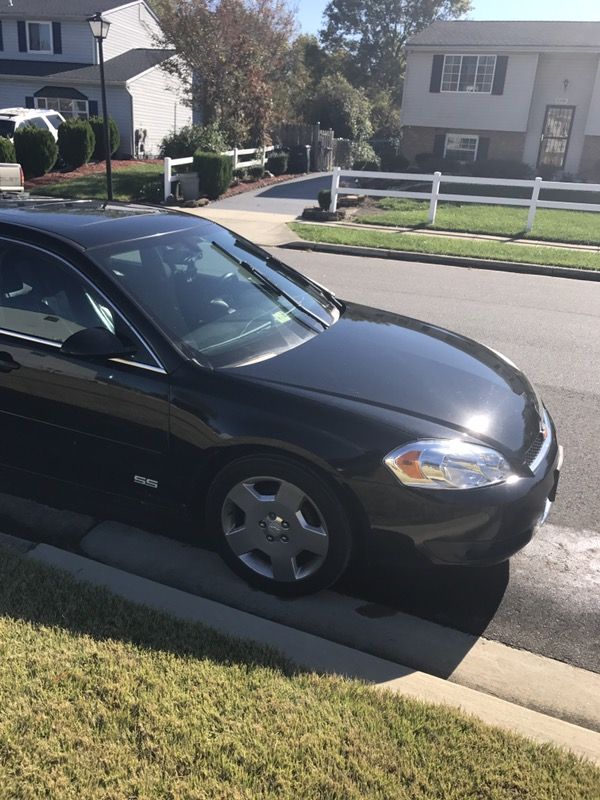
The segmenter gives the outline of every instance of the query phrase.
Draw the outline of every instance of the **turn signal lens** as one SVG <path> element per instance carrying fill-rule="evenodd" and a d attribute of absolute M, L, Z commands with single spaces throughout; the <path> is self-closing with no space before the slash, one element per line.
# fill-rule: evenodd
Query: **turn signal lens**
<path fill-rule="evenodd" d="M 404 446 L 393 451 L 385 458 L 384 463 L 404 485 L 435 489 L 467 489 L 483 487 L 518 480 L 505 458 L 493 449 L 457 440 L 422 440 Z"/>

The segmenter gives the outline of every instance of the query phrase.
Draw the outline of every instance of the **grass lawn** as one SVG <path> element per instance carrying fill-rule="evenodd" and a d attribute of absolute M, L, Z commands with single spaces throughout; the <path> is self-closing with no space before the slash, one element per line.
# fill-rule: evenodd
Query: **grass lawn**
<path fill-rule="evenodd" d="M 365 798 L 465 800 L 472 798 L 524 800 L 589 800 L 600 795 L 600 770 L 568 754 L 512 736 L 456 713 L 375 691 L 359 682 L 301 672 L 274 653 L 159 614 L 74 582 L 70 577 L 5 551 L 0 552 L 0 772 L 3 797 L 17 799 L 85 800 L 241 798 L 361 800 Z"/>
<path fill-rule="evenodd" d="M 162 198 L 162 180 L 163 168 L 161 164 L 147 164 L 114 169 L 113 174 L 113 191 L 115 200 L 128 201 L 145 200 L 149 202 L 159 202 Z M 106 178 L 104 172 L 98 172 L 71 179 L 57 182 L 53 184 L 45 184 L 39 185 L 32 189 L 32 194 L 62 198 L 89 199 L 106 199 Z"/>
<path fill-rule="evenodd" d="M 303 239 L 308 241 L 369 247 L 413 252 L 418 253 L 468 257 L 505 261 L 569 267 L 596 270 L 600 269 L 600 253 L 554 248 L 546 246 L 522 245 L 482 240 L 469 240 L 404 233 L 398 233 L 369 229 L 293 223 L 289 223 L 289 227 Z"/>
<path fill-rule="evenodd" d="M 353 221 L 369 224 L 409 227 L 430 227 L 434 229 L 517 237 L 527 237 L 541 240 L 600 245 L 600 213 L 564 211 L 541 209 L 537 211 L 534 228 L 530 234 L 524 234 L 528 212 L 526 208 L 468 204 L 463 205 L 444 202 L 439 204 L 435 226 L 427 226 L 429 202 L 396 198 L 384 198 L 377 202 L 374 209 L 360 211 Z"/>

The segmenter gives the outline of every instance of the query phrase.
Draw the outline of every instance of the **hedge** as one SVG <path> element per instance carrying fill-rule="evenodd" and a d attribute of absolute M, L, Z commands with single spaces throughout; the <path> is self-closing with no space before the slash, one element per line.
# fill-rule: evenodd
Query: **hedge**
<path fill-rule="evenodd" d="M 95 138 L 95 144 L 92 156 L 93 160 L 98 161 L 103 161 L 106 159 L 105 148 L 104 117 L 90 117 L 89 122 Z M 116 122 L 111 118 L 109 118 L 109 134 L 111 155 L 115 153 L 120 144 L 120 134 Z"/>
<path fill-rule="evenodd" d="M 30 178 L 41 176 L 48 172 L 55 165 L 58 155 L 58 146 L 53 136 L 49 131 L 29 125 L 25 125 L 15 130 L 14 141 L 17 162 L 21 164 L 25 177 Z"/>
<path fill-rule="evenodd" d="M 16 163 L 16 156 L 14 144 L 8 138 L 4 137 L 0 137 L 0 163 Z"/>
<path fill-rule="evenodd" d="M 88 163 L 93 152 L 95 144 L 94 134 L 92 128 L 87 120 L 73 118 L 65 120 L 58 129 L 58 147 L 60 156 L 63 162 L 71 167 L 76 168 Z"/>
<path fill-rule="evenodd" d="M 268 158 L 266 168 L 275 176 L 283 175 L 288 170 L 289 155 L 285 152 L 273 152 Z"/>
<path fill-rule="evenodd" d="M 228 189 L 232 181 L 233 165 L 231 157 L 210 152 L 204 152 L 199 150 L 194 153 L 193 167 L 199 178 L 200 193 L 209 197 L 209 199 L 216 199 Z"/>

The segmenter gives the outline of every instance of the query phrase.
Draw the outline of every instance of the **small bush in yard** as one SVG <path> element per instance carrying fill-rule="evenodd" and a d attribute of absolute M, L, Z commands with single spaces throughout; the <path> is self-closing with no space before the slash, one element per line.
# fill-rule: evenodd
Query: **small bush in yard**
<path fill-rule="evenodd" d="M 92 156 L 93 160 L 98 161 L 102 161 L 106 159 L 105 148 L 104 117 L 90 117 L 89 122 L 95 138 L 95 144 Z M 120 144 L 120 134 L 116 122 L 111 118 L 109 118 L 109 135 L 111 155 L 115 153 Z"/>
<path fill-rule="evenodd" d="M 14 142 L 17 162 L 21 164 L 26 178 L 38 177 L 47 173 L 55 165 L 58 155 L 58 145 L 49 130 L 40 129 L 30 125 L 26 125 L 15 130 Z"/>
<path fill-rule="evenodd" d="M 507 159 L 491 159 L 473 162 L 471 166 L 471 174 L 476 177 L 514 179 L 530 179 L 533 175 L 533 170 L 529 165 L 517 160 Z"/>
<path fill-rule="evenodd" d="M 267 161 L 267 169 L 275 176 L 279 176 L 285 174 L 288 168 L 289 156 L 287 152 L 274 152 L 269 157 Z"/>
<path fill-rule="evenodd" d="M 95 146 L 95 140 L 92 128 L 87 120 L 79 119 L 68 119 L 58 128 L 58 147 L 60 156 L 64 163 L 74 168 L 78 168 L 89 161 Z"/>
<path fill-rule="evenodd" d="M 259 166 L 253 166 L 248 168 L 248 176 L 254 180 L 260 180 L 264 175 L 265 170 L 262 166 L 258 165 Z"/>
<path fill-rule="evenodd" d="M 8 138 L 4 137 L 0 137 L 0 163 L 16 163 L 16 157 L 15 148 L 12 142 Z"/>
<path fill-rule="evenodd" d="M 216 199 L 227 190 L 231 183 L 232 179 L 233 166 L 231 157 L 209 152 L 205 152 L 198 150 L 194 155 L 193 169 L 199 175 L 200 193 L 205 194 L 211 199 Z"/>
<path fill-rule="evenodd" d="M 381 160 L 373 148 L 368 142 L 362 141 L 352 142 L 351 152 L 353 164 L 352 169 L 364 171 L 378 171 L 381 166 Z"/>
<path fill-rule="evenodd" d="M 220 153 L 229 149 L 227 140 L 216 122 L 208 125 L 191 125 L 185 126 L 178 131 L 163 138 L 160 148 L 160 157 L 183 158 L 193 155 L 196 151 Z"/>
<path fill-rule="evenodd" d="M 329 210 L 331 202 L 331 191 L 327 189 L 319 190 L 318 197 L 318 203 L 321 209 L 326 211 Z"/>
<path fill-rule="evenodd" d="M 433 173 L 438 171 L 446 174 L 462 176 L 467 176 L 472 174 L 473 162 L 464 162 L 439 156 L 432 153 L 420 153 L 415 156 L 416 162 L 421 170 L 426 173 Z"/>

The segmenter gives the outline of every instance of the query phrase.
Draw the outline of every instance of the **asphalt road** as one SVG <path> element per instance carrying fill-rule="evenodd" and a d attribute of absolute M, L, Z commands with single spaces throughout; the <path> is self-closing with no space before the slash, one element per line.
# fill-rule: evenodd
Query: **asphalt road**
<path fill-rule="evenodd" d="M 341 297 L 433 322 L 475 338 L 506 354 L 529 375 L 539 389 L 556 422 L 566 456 L 557 501 L 548 522 L 531 544 L 507 564 L 491 570 L 442 571 L 424 575 L 389 564 L 362 578 L 350 580 L 342 589 L 365 600 L 364 613 L 383 616 L 400 610 L 600 672 L 600 283 L 431 265 L 279 250 L 277 256 L 336 292 Z"/>

